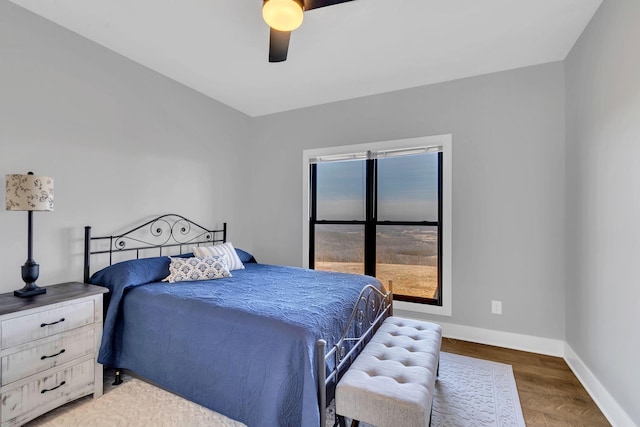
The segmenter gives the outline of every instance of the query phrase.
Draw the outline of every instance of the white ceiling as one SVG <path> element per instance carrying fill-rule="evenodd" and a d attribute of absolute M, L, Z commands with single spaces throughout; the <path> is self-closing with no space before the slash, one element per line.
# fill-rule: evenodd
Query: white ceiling
<path fill-rule="evenodd" d="M 269 29 L 261 18 L 262 0 L 11 0 L 12 2 L 248 115 L 257 116 L 314 105 L 564 59 L 603 0 L 358 0 L 306 12 L 303 25 L 292 33 L 287 62 L 268 63 Z"/>

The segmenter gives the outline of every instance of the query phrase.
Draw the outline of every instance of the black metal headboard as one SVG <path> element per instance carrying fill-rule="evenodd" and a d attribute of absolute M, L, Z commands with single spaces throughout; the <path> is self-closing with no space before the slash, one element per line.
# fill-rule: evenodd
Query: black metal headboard
<path fill-rule="evenodd" d="M 85 226 L 84 255 L 84 282 L 88 284 L 90 277 L 90 265 L 91 255 L 108 254 L 109 258 L 108 264 L 112 265 L 114 253 L 135 251 L 135 258 L 140 258 L 140 251 L 158 249 L 158 256 L 162 256 L 165 248 L 178 247 L 181 254 L 184 246 L 191 247 L 206 243 L 211 244 L 226 242 L 227 232 L 227 223 L 225 222 L 222 229 L 210 230 L 180 215 L 174 214 L 166 214 L 158 217 L 118 235 L 109 236 L 91 237 L 91 226 Z M 95 250 L 90 249 L 92 241 L 108 241 L 108 248 L 104 246 Z"/>

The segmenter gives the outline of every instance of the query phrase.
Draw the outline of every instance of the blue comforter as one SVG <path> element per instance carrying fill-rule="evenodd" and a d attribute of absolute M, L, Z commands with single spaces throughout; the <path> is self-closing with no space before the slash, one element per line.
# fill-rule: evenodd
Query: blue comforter
<path fill-rule="evenodd" d="M 232 271 L 233 277 L 218 280 L 169 284 L 160 282 L 138 284 L 135 278 L 121 283 L 110 283 L 111 299 L 105 322 L 99 362 L 110 366 L 127 369 L 195 402 L 251 426 L 319 426 L 314 355 L 314 346 L 317 339 L 324 338 L 331 344 L 339 338 L 360 291 L 366 284 L 380 285 L 373 277 L 249 263 L 245 269 Z"/>

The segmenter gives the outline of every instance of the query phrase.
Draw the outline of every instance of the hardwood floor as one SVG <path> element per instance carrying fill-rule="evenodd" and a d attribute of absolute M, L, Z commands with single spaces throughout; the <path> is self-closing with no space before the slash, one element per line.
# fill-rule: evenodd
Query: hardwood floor
<path fill-rule="evenodd" d="M 446 338 L 442 339 L 442 351 L 508 364 L 512 365 L 525 421 L 528 427 L 565 426 L 575 427 L 582 426 L 588 427 L 611 426 L 579 381 L 562 358 L 548 356 Z"/>

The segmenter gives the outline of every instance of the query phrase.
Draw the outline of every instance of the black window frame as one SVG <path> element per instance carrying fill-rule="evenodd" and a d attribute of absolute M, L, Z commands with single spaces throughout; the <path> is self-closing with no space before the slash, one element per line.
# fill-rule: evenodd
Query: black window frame
<path fill-rule="evenodd" d="M 437 266 L 438 273 L 436 298 L 429 298 L 394 294 L 394 300 L 433 305 L 442 307 L 442 257 L 443 169 L 443 154 L 441 150 L 438 154 L 438 221 L 392 221 L 388 220 L 382 221 L 377 221 L 377 190 L 378 182 L 377 165 L 378 159 L 358 160 L 366 162 L 366 168 L 365 179 L 366 183 L 365 198 L 365 220 L 317 220 L 317 163 L 311 163 L 309 169 L 310 194 L 309 217 L 309 268 L 314 269 L 315 265 L 315 233 L 316 225 L 364 225 L 364 274 L 376 277 L 376 234 L 378 226 L 423 226 L 436 227 L 438 239 L 437 252 L 438 259 Z"/>

